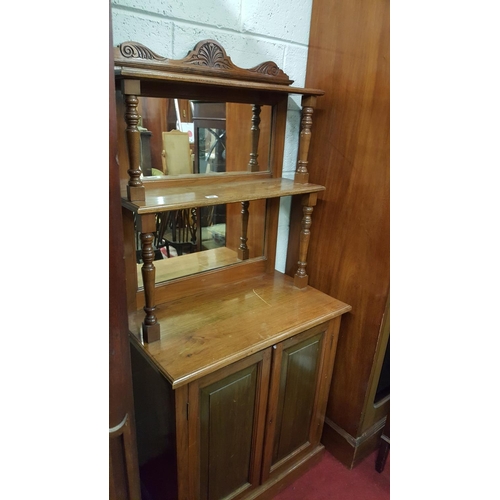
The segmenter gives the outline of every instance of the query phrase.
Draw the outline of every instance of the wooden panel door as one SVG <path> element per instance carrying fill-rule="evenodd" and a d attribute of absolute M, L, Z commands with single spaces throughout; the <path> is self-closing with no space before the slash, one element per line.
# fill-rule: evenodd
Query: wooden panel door
<path fill-rule="evenodd" d="M 339 319 L 306 331 L 273 347 L 273 355 L 265 447 L 263 463 L 263 482 L 272 474 L 277 474 L 309 453 L 312 453 L 319 444 L 326 406 L 326 396 L 330 383 L 337 340 Z"/>
<path fill-rule="evenodd" d="M 260 475 L 271 352 L 267 349 L 197 381 L 189 385 L 189 433 L 190 449 L 194 452 L 189 456 L 191 481 L 195 483 L 194 496 L 203 500 L 238 499 L 260 484 Z"/>
<path fill-rule="evenodd" d="M 279 390 L 276 425 L 276 432 L 274 441 L 272 465 L 274 465 L 308 442 L 311 417 L 312 413 L 321 343 L 323 333 L 321 332 L 312 337 L 283 349 L 281 363 Z"/>

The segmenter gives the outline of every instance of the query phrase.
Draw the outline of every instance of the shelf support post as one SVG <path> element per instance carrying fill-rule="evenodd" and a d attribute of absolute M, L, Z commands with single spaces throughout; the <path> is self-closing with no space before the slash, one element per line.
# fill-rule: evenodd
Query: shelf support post
<path fill-rule="evenodd" d="M 241 260 L 247 260 L 249 257 L 249 249 L 246 243 L 248 240 L 247 236 L 249 215 L 248 206 L 249 208 L 249 201 L 241 201 L 242 208 L 241 213 L 242 219 L 241 217 L 242 223 L 240 241 L 240 245 L 238 249 L 238 258 Z"/>
<path fill-rule="evenodd" d="M 307 258 L 310 236 L 310 229 L 312 222 L 311 215 L 317 200 L 317 193 L 311 193 L 302 196 L 303 217 L 301 223 L 299 254 L 298 268 L 294 277 L 294 285 L 299 288 L 305 288 L 308 284 L 308 276 L 306 272 Z"/>
<path fill-rule="evenodd" d="M 154 238 L 154 232 L 156 229 L 156 221 L 155 214 L 146 214 L 138 217 L 138 222 L 141 240 L 143 265 L 141 269 L 144 287 L 145 303 L 144 310 L 146 314 L 142 324 L 143 338 L 146 343 L 150 343 L 160 339 L 160 326 L 157 320 L 155 313 L 156 308 L 155 303 L 155 275 L 153 242 Z"/>
<path fill-rule="evenodd" d="M 255 172 L 259 171 L 259 166 L 257 158 L 258 156 L 258 149 L 260 133 L 260 121 L 261 105 L 252 105 L 252 115 L 251 138 L 251 147 L 250 160 L 248 166 L 248 171 Z"/>
<path fill-rule="evenodd" d="M 145 201 L 145 188 L 141 179 L 141 159 L 140 148 L 141 136 L 138 127 L 140 118 L 138 111 L 138 95 L 140 95 L 140 80 L 125 80 L 123 83 L 123 93 L 125 97 L 125 119 L 127 126 L 126 131 L 129 165 L 128 173 L 129 177 L 127 188 L 127 196 L 129 201 L 137 202 Z"/>
<path fill-rule="evenodd" d="M 307 169 L 309 148 L 311 136 L 312 116 L 316 102 L 316 96 L 302 96 L 302 114 L 300 138 L 297 167 L 293 181 L 304 184 L 309 182 L 309 174 Z"/>

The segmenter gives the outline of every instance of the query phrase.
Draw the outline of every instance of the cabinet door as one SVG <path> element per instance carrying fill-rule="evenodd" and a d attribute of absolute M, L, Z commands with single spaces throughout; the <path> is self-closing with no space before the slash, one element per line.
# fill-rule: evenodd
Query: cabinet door
<path fill-rule="evenodd" d="M 273 347 L 272 367 L 262 479 L 266 480 L 272 475 L 278 474 L 288 467 L 292 466 L 308 454 L 313 453 L 319 444 L 326 406 L 326 394 L 331 378 L 336 340 L 333 335 L 333 325 L 327 323 L 306 331 Z"/>
<path fill-rule="evenodd" d="M 262 454 L 271 352 L 270 348 L 207 376 L 189 386 L 189 417 L 190 479 L 194 485 L 194 496 L 203 500 L 237 499 L 259 485 L 262 462 Z"/>

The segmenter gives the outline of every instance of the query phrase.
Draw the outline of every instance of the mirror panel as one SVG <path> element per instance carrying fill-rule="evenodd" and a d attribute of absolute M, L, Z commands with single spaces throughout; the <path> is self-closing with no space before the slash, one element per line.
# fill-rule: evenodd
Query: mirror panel
<path fill-rule="evenodd" d="M 250 104 L 205 102 L 192 100 L 150 97 L 140 96 L 138 110 L 140 117 L 139 129 L 141 133 L 141 166 L 144 177 L 168 177 L 193 174 L 208 174 L 230 172 L 258 172 L 269 171 L 272 107 L 268 105 L 256 106 Z"/>
<path fill-rule="evenodd" d="M 245 210 L 247 212 L 246 243 L 248 259 L 264 256 L 264 235 L 266 200 L 251 201 L 245 209 L 242 203 L 237 203 L 179 210 L 159 213 L 156 217 L 157 222 L 153 245 L 155 253 L 154 265 L 156 270 L 155 283 L 161 283 L 170 280 L 242 262 L 242 254 L 240 248 Z M 138 287 L 143 287 L 141 267 L 142 263 L 140 235 L 136 229 L 136 252 Z"/>

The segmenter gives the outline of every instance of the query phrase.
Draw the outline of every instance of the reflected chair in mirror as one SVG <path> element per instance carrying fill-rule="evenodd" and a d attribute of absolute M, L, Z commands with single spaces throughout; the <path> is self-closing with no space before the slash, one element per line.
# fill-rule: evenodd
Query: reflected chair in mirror
<path fill-rule="evenodd" d="M 197 211 L 195 208 L 170 211 L 157 214 L 157 231 L 155 244 L 157 248 L 165 248 L 167 253 L 168 258 L 172 257 L 171 247 L 174 248 L 178 256 L 185 254 L 192 253 L 197 251 Z"/>
<path fill-rule="evenodd" d="M 191 253 L 197 250 L 197 239 L 196 208 L 161 213 L 157 214 L 157 231 L 155 243 L 157 248 L 165 248 L 168 258 L 172 257 L 171 246 L 175 249 L 177 255 Z M 189 142 L 189 133 L 176 130 L 162 133 L 162 142 L 163 146 L 162 157 L 163 170 L 165 175 L 180 175 L 193 173 L 193 162 Z"/>
<path fill-rule="evenodd" d="M 162 161 L 163 171 L 165 175 L 172 175 L 193 174 L 193 162 L 189 142 L 189 136 L 187 132 L 183 132 L 176 130 L 172 130 L 168 132 L 162 132 L 162 142 L 163 146 L 162 157 Z"/>

